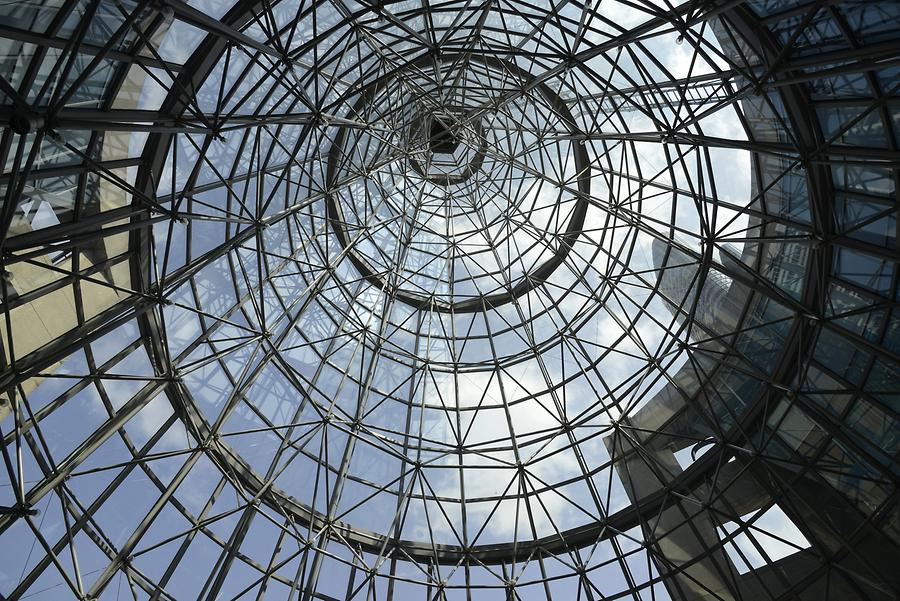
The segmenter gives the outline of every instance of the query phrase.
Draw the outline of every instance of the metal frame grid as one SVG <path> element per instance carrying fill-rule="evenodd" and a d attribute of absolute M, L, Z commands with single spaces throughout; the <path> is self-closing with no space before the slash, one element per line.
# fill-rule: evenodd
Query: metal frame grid
<path fill-rule="evenodd" d="M 460 3 L 238 2 L 233 6 L 91 0 L 3 7 L 2 136 L 3 388 L 0 593 L 4 598 L 151 599 L 892 599 L 897 595 L 900 348 L 897 224 L 898 9 L 890 2 L 741 2 Z"/>

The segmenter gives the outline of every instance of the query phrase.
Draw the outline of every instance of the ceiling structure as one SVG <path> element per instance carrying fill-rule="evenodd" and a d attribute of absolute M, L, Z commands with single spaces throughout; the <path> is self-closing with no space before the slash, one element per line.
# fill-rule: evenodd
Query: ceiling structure
<path fill-rule="evenodd" d="M 890 600 L 899 596 L 900 323 L 896 189 L 900 164 L 900 6 L 891 1 L 691 0 L 678 5 L 647 0 L 442 2 L 94 0 L 37 0 L 0 6 L 0 141 L 2 349 L 0 356 L 0 599 L 733 600 Z"/>

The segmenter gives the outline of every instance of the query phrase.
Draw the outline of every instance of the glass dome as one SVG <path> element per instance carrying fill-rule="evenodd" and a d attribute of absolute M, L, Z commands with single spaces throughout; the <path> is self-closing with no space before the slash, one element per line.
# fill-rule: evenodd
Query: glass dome
<path fill-rule="evenodd" d="M 3 195 L 2 473 L 0 492 L 0 599 L 586 599 L 894 599 L 900 528 L 897 500 L 900 368 L 897 211 L 900 9 L 892 2 L 599 3 L 247 2 L 38 1 L 0 7 Z"/>

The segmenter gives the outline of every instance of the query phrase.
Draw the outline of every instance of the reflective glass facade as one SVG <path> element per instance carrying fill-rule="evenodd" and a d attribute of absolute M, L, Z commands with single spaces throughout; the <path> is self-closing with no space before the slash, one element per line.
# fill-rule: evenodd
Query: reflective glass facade
<path fill-rule="evenodd" d="M 900 162 L 900 5 L 892 1 L 601 2 L 392 2 L 37 0 L 0 6 L 0 195 L 0 298 L 3 308 L 0 362 L 0 599 L 733 600 L 894 600 L 900 595 L 900 304 L 897 185 Z"/>

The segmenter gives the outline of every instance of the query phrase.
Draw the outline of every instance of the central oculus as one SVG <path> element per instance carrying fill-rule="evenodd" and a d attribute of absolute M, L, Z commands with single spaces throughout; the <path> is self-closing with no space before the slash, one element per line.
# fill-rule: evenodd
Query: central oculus
<path fill-rule="evenodd" d="M 436 115 L 431 117 L 430 136 L 430 149 L 432 153 L 439 154 L 453 154 L 459 145 L 459 142 L 450 124 L 451 119 L 448 115 L 440 116 Z"/>
<path fill-rule="evenodd" d="M 515 301 L 553 276 L 583 231 L 590 190 L 590 169 L 586 148 L 574 141 L 582 135 L 567 105 L 554 91 L 514 64 L 492 58 L 444 56 L 441 60 L 424 59 L 411 65 L 392 79 L 366 88 L 345 116 L 362 127 L 339 126 L 334 132 L 326 174 L 326 206 L 331 230 L 360 277 L 382 294 L 422 310 L 463 313 L 481 311 Z"/>
<path fill-rule="evenodd" d="M 434 184 L 447 187 L 464 183 L 481 170 L 488 150 L 488 144 L 481 118 L 477 115 L 471 115 L 466 106 L 454 106 L 436 114 L 430 114 L 413 121 L 409 128 L 409 135 L 413 143 L 409 158 L 409 165 L 414 172 Z M 423 139 L 428 140 L 423 145 L 418 142 Z"/>

